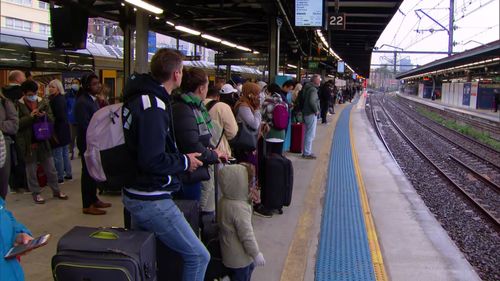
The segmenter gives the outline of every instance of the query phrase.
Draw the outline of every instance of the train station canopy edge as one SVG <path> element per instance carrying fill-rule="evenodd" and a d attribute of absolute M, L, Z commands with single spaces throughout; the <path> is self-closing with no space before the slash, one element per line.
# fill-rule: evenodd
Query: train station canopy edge
<path fill-rule="evenodd" d="M 497 60 L 497 64 L 500 57 L 500 40 L 497 40 L 476 48 L 459 53 L 442 59 L 437 60 L 417 68 L 411 70 L 396 76 L 396 79 L 403 79 L 416 76 L 422 75 L 434 71 L 438 71 L 468 64 L 473 63 L 490 60 Z"/>
<path fill-rule="evenodd" d="M 344 13 L 346 17 L 346 30 L 335 30 L 329 29 L 329 39 L 333 50 L 352 67 L 355 72 L 365 77 L 369 77 L 372 51 L 378 39 L 392 18 L 399 8 L 403 0 L 384 0 L 368 1 L 346 0 L 339 0 L 338 13 Z M 336 0 L 327 0 L 328 14 L 336 13 Z"/>
<path fill-rule="evenodd" d="M 281 29 L 280 42 L 280 52 L 288 54 L 288 59 L 298 61 L 301 55 L 309 55 L 309 50 L 314 50 L 318 46 L 310 46 L 314 40 L 314 33 L 315 29 L 295 27 L 295 0 L 187 0 L 179 1 L 147 0 L 147 2 L 163 9 L 163 14 L 157 15 L 151 14 L 150 29 L 157 32 L 220 51 L 234 51 L 234 49 L 198 36 L 176 30 L 173 26 L 166 23 L 167 21 L 190 28 L 245 47 L 268 54 L 270 25 L 276 16 L 284 19 Z M 359 74 L 365 77 L 369 76 L 371 53 L 376 42 L 387 25 L 400 6 L 403 0 L 338 0 L 338 12 L 346 14 L 346 30 L 329 30 L 329 42 L 333 50 Z M 54 0 L 55 5 L 72 5 L 79 9 L 87 11 L 91 17 L 102 17 L 122 23 L 127 22 L 133 24 L 133 12 L 129 4 L 122 5 L 122 1 L 106 0 Z M 327 0 L 325 10 L 329 14 L 337 12 L 336 0 Z"/>

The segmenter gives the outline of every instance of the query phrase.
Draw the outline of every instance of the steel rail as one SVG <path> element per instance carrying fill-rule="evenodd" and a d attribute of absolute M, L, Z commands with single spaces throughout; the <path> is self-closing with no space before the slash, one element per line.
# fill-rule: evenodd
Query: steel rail
<path fill-rule="evenodd" d="M 496 191 L 498 193 L 500 193 L 500 186 L 489 179 L 477 171 L 473 168 L 468 165 L 457 158 L 450 154 L 448 154 L 448 157 L 456 162 L 468 170 L 478 178 L 488 185 L 490 185 L 492 189 Z"/>
<path fill-rule="evenodd" d="M 413 118 L 413 116 L 405 110 L 400 111 L 422 126 L 426 128 L 445 139 L 449 142 L 453 144 L 470 153 L 476 157 L 490 164 L 500 170 L 500 165 L 495 163 L 481 155 L 479 155 L 475 152 L 468 148 L 467 148 L 451 139 L 443 133 L 439 131 L 424 123 L 423 121 Z M 430 120 L 434 123 L 452 134 L 459 135 L 457 136 L 463 137 L 484 149 L 489 151 L 492 155 L 500 153 L 496 150 L 470 137 L 450 129 L 445 127 L 431 119 L 422 116 L 422 118 L 427 118 L 425 119 Z M 388 102 L 394 104 L 393 100 Z"/>
<path fill-rule="evenodd" d="M 473 195 L 468 192 L 460 186 L 460 184 L 456 182 L 451 178 L 440 168 L 408 137 L 396 123 L 383 106 L 381 105 L 382 109 L 388 118 L 388 119 L 404 139 L 425 159 L 448 181 L 458 190 L 479 210 L 496 226 L 494 227 L 500 228 L 500 220 L 493 214 L 488 210 L 484 208 L 481 204 L 474 199 Z"/>

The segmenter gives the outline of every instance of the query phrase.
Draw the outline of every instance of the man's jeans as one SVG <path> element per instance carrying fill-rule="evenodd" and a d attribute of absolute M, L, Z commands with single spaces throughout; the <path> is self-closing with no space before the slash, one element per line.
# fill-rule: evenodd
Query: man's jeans
<path fill-rule="evenodd" d="M 210 259 L 209 253 L 205 247 L 195 234 L 181 212 L 172 200 L 168 199 L 152 201 L 147 201 L 132 199 L 124 195 L 123 200 L 124 205 L 131 214 L 132 218 L 132 228 L 145 230 L 154 232 L 158 239 L 170 248 L 182 255 L 184 260 L 183 281 L 203 281 L 206 269 Z"/>
<path fill-rule="evenodd" d="M 303 154 L 306 155 L 311 155 L 312 153 L 312 144 L 315 137 L 316 131 L 317 122 L 317 118 L 316 114 L 312 114 L 304 116 L 304 120 L 306 127 L 305 137 L 304 144 L 304 150 Z"/>
<path fill-rule="evenodd" d="M 58 176 L 58 180 L 60 181 L 64 180 L 64 177 L 72 177 L 72 171 L 71 164 L 69 156 L 68 148 L 69 146 L 68 145 L 64 146 L 55 148 L 52 150 L 52 154 L 54 159 L 55 167 L 57 171 Z"/>

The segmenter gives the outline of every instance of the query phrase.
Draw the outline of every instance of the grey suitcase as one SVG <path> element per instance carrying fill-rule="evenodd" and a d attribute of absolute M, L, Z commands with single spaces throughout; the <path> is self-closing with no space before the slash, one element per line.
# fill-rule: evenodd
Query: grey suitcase
<path fill-rule="evenodd" d="M 52 259 L 52 268 L 54 281 L 72 281 L 76 280 L 95 281 L 156 281 L 156 242 L 154 234 L 149 232 L 128 230 L 121 228 L 97 228 L 76 226 L 59 239 L 56 255 Z"/>

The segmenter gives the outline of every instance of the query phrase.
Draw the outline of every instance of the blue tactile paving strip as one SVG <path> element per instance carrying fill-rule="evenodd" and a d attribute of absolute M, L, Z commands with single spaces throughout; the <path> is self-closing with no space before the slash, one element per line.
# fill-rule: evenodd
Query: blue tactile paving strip
<path fill-rule="evenodd" d="M 315 281 L 351 280 L 376 280 L 364 220 L 352 155 L 349 130 L 349 121 L 352 105 L 348 105 L 343 111 L 337 123 L 331 150 L 326 191 L 321 227 L 319 247 L 317 256 Z"/>

